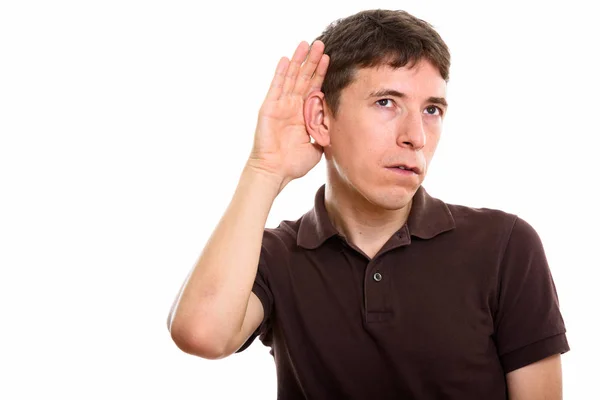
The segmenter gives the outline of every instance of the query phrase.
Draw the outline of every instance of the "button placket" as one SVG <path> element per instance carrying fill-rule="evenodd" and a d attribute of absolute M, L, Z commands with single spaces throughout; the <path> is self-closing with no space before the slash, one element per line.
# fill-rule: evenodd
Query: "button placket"
<path fill-rule="evenodd" d="M 393 314 L 388 302 L 389 296 L 389 282 L 385 279 L 382 269 L 384 265 L 380 256 L 378 256 L 367 265 L 364 277 L 366 323 L 380 323 L 390 320 Z"/>

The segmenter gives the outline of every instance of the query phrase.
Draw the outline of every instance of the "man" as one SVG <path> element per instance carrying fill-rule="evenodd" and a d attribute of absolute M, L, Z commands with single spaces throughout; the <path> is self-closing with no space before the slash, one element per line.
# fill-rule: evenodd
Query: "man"
<path fill-rule="evenodd" d="M 311 47 L 303 41 L 290 59 L 281 58 L 258 118 L 253 149 L 232 200 L 176 300 L 167 322 L 173 339 L 183 351 L 213 360 L 245 350 L 258 335 L 275 358 L 279 399 L 561 399 L 562 393 L 560 355 L 569 349 L 554 283 L 538 236 L 531 226 L 516 216 L 498 210 L 473 208 L 445 203 L 428 195 L 422 185 L 439 139 L 447 106 L 445 98 L 451 56 L 444 42 L 429 24 L 404 12 L 373 10 L 361 12 L 330 25 Z M 318 163 L 324 153 L 327 163 L 327 182 L 316 194 L 314 208 L 296 221 L 283 221 L 277 229 L 265 229 L 266 217 L 275 198 L 290 181 L 303 176 Z"/>

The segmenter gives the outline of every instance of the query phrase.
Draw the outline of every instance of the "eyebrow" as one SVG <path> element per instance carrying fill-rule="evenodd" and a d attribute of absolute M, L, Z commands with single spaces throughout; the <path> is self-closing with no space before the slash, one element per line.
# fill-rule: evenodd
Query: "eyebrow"
<path fill-rule="evenodd" d="M 371 93 L 367 98 L 390 96 L 400 98 L 407 97 L 406 94 L 392 89 L 382 89 Z M 435 104 L 443 105 L 444 107 L 448 107 L 448 103 L 444 97 L 428 97 L 427 102 Z"/>

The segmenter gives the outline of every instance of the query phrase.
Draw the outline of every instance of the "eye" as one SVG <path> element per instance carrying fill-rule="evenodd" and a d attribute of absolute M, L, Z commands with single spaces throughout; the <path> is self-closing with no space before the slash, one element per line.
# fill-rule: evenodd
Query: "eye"
<path fill-rule="evenodd" d="M 389 108 L 393 105 L 393 101 L 390 99 L 381 99 L 376 101 L 376 103 L 380 106 L 385 108 Z"/>
<path fill-rule="evenodd" d="M 425 109 L 428 113 L 428 115 L 443 115 L 443 111 L 440 107 L 431 105 L 425 108 L 427 109 Z M 436 114 L 436 110 L 438 113 Z"/>

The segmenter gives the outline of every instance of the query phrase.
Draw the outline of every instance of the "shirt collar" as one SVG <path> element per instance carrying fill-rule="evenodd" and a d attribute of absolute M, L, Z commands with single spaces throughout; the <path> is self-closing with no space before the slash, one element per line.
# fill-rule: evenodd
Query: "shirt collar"
<path fill-rule="evenodd" d="M 429 195 L 421 185 L 413 197 L 413 201 L 407 223 L 408 230 L 411 236 L 415 236 L 424 239 L 430 239 L 441 233 L 455 228 L 455 221 L 447 205 L 442 201 Z M 338 234 L 327 213 L 324 202 L 325 185 L 321 185 L 315 196 L 314 208 L 303 216 L 299 228 L 297 238 L 297 245 L 307 249 L 313 249 L 319 247 L 329 238 Z"/>

